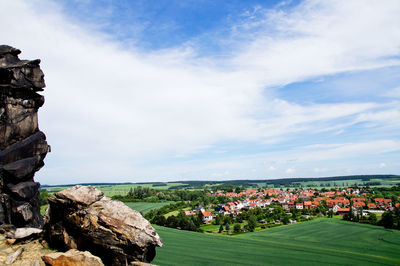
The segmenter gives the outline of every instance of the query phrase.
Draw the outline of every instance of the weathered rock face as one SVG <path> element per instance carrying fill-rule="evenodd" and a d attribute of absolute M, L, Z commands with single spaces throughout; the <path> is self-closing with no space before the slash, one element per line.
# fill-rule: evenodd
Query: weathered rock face
<path fill-rule="evenodd" d="M 33 180 L 34 174 L 44 165 L 43 161 L 49 149 L 44 133 L 39 131 L 37 110 L 44 104 L 44 97 L 36 92 L 42 91 L 45 86 L 43 73 L 39 66 L 40 60 L 27 61 L 19 59 L 20 50 L 4 45 L 0 45 L 0 223 L 6 223 L 13 224 L 17 227 L 41 227 L 43 223 L 38 202 L 39 194 L 38 189 L 40 184 Z"/>
<path fill-rule="evenodd" d="M 131 209 L 121 202 L 112 200 L 110 198 L 104 197 L 102 192 L 90 186 L 77 186 L 56 193 L 54 197 L 49 197 L 49 206 L 45 219 L 45 236 L 51 247 L 64 251 L 70 249 L 86 250 L 97 256 L 99 256 L 106 265 L 125 265 L 133 261 L 137 261 L 150 262 L 155 256 L 155 248 L 162 245 L 161 240 L 155 230 L 146 219 L 143 218 L 140 213 Z"/>
<path fill-rule="evenodd" d="M 86 251 L 85 252 L 79 251 L 75 249 L 71 249 L 65 253 L 53 253 L 42 256 L 42 260 L 44 261 L 46 265 L 55 266 L 75 265 L 78 266 L 104 266 L 100 258 L 97 257 Z"/>

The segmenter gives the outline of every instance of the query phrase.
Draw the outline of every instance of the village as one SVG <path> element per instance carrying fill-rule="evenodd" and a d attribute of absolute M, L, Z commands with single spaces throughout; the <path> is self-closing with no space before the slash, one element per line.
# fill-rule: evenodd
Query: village
<path fill-rule="evenodd" d="M 221 196 L 235 200 L 213 206 L 207 206 L 207 208 L 199 206 L 191 210 L 184 211 L 186 216 L 198 215 L 200 211 L 203 218 L 203 223 L 210 224 L 218 215 L 236 217 L 242 213 L 256 208 L 267 209 L 272 212 L 277 206 L 283 208 L 289 216 L 293 216 L 289 211 L 296 210 L 300 213 L 305 214 L 306 218 L 310 218 L 313 210 L 317 209 L 322 210 L 322 215 L 329 215 L 329 213 L 341 216 L 348 214 L 356 216 L 368 217 L 371 213 L 381 215 L 386 211 L 392 211 L 396 208 L 399 208 L 399 203 L 393 204 L 392 199 L 382 198 L 374 198 L 374 192 L 372 188 L 338 188 L 333 191 L 318 191 L 314 189 L 297 189 L 293 190 L 271 189 L 251 189 L 234 192 L 226 192 L 222 190 L 207 193 L 208 196 L 221 197 Z M 290 219 L 290 223 L 296 223 L 296 219 Z M 275 221 L 275 223 L 281 223 L 281 221 Z"/>

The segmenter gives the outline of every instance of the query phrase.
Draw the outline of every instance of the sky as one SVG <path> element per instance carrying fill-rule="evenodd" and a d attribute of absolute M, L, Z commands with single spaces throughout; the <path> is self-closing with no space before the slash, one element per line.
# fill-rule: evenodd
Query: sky
<path fill-rule="evenodd" d="M 43 93 L 47 102 L 39 111 L 39 124 L 52 148 L 45 160 L 45 166 L 34 176 L 40 183 L 49 185 L 91 182 L 149 182 L 156 181 L 262 179 L 370 174 L 400 174 L 400 15 L 400 2 L 396 0 L 308 0 L 302 1 L 216 0 L 120 0 L 0 0 L 0 42 L 23 50 L 20 59 L 41 59 L 47 87 Z"/>

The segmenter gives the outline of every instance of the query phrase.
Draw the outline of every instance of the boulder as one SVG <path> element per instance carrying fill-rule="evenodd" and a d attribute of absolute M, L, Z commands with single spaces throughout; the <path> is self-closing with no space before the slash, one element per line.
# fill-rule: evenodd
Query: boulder
<path fill-rule="evenodd" d="M 45 88 L 44 75 L 39 65 L 41 60 L 19 60 L 18 55 L 22 52 L 10 46 L 0 44 L 0 224 L 13 224 L 18 227 L 40 227 L 44 224 L 40 213 L 38 183 L 34 182 L 34 175 L 44 164 L 45 155 L 50 151 L 50 147 L 47 143 L 45 134 L 39 130 L 38 119 L 38 110 L 44 103 L 44 97 L 38 93 Z"/>
<path fill-rule="evenodd" d="M 49 206 L 45 218 L 44 234 L 46 239 L 51 247 L 61 250 L 75 249 L 82 250 L 88 250 L 93 254 L 100 257 L 106 265 L 125 265 L 135 261 L 151 262 L 155 256 L 157 246 L 161 247 L 162 243 L 160 238 L 154 229 L 146 219 L 144 219 L 140 213 L 128 207 L 120 201 L 116 201 L 104 196 L 103 193 L 93 187 L 87 186 L 77 186 L 58 192 L 49 199 Z"/>
<path fill-rule="evenodd" d="M 6 233 L 7 237 L 14 239 L 24 239 L 29 238 L 35 236 L 37 236 L 41 234 L 43 230 L 42 229 L 26 227 L 27 228 L 17 228 L 16 230 L 12 231 Z"/>
<path fill-rule="evenodd" d="M 69 266 L 67 265 L 74 266 L 104 266 L 104 265 L 99 257 L 93 256 L 90 252 L 84 251 L 86 252 L 79 251 L 75 249 L 71 249 L 64 253 L 60 252 L 47 254 L 42 256 L 42 260 L 44 261 L 46 265 L 51 266 Z"/>

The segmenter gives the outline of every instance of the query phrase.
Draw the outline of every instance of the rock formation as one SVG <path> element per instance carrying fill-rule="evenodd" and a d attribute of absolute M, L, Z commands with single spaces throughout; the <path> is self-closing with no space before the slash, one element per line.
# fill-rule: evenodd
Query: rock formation
<path fill-rule="evenodd" d="M 13 224 L 17 227 L 41 227 L 43 223 L 40 212 L 38 188 L 40 184 L 34 181 L 34 174 L 44 165 L 43 160 L 49 150 L 44 133 L 39 130 L 37 110 L 44 104 L 44 97 L 37 93 L 45 88 L 44 75 L 39 66 L 40 60 L 27 61 L 19 59 L 20 50 L 4 45 L 0 45 L 0 224 L 5 223 Z"/>
<path fill-rule="evenodd" d="M 81 266 L 104 266 L 100 258 L 97 257 L 86 251 L 85 252 L 79 251 L 75 249 L 71 249 L 65 253 L 59 253 L 61 252 L 53 253 L 42 256 L 42 260 L 44 261 L 46 265 L 53 266 L 78 265 Z"/>
<path fill-rule="evenodd" d="M 112 200 L 104 196 L 102 192 L 90 186 L 77 186 L 58 192 L 48 199 L 49 207 L 46 214 L 44 230 L 46 239 L 51 247 L 63 251 L 70 249 L 86 250 L 101 258 L 105 265 L 125 265 L 135 261 L 150 262 L 155 256 L 155 248 L 162 245 L 161 240 L 155 230 L 146 219 L 143 218 L 140 213 L 131 209 L 121 202 Z"/>

